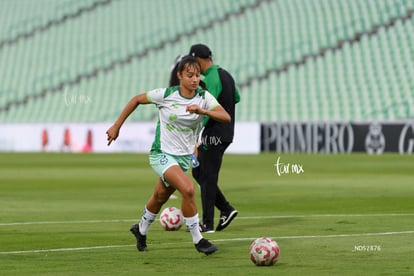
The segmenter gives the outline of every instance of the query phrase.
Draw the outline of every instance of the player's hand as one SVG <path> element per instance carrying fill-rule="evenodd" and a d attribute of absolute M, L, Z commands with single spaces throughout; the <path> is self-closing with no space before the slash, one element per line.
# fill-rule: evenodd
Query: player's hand
<path fill-rule="evenodd" d="M 113 125 L 106 131 L 108 144 L 107 143 L 108 147 L 112 142 L 116 140 L 119 134 L 119 128 L 117 126 Z"/>
<path fill-rule="evenodd" d="M 195 104 L 187 106 L 186 111 L 192 114 L 194 113 L 197 114 L 203 115 L 205 114 L 205 110 L 203 109 L 199 106 Z"/>

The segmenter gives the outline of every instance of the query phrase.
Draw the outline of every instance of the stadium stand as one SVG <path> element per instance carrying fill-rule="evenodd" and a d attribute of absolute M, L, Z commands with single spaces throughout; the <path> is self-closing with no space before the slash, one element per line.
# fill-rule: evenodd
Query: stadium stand
<path fill-rule="evenodd" d="M 414 43 L 413 20 L 414 1 L 404 0 L 361 1 L 343 0 L 334 1 L 314 0 L 297 0 L 191 1 L 191 12 L 184 12 L 186 1 L 148 0 L 58 0 L 2 0 L 0 4 L 0 22 L 4 27 L 0 32 L 0 123 L 42 122 L 105 122 L 113 120 L 130 97 L 149 88 L 162 87 L 167 84 L 170 66 L 176 56 L 187 52 L 191 44 L 201 42 L 209 45 L 213 49 L 215 61 L 234 74 L 242 93 L 242 100 L 237 109 L 237 119 L 243 121 L 376 120 L 396 120 L 412 118 L 414 114 Z M 132 121 L 154 120 L 155 110 L 152 106 L 144 106 L 145 111 L 131 117 Z"/>

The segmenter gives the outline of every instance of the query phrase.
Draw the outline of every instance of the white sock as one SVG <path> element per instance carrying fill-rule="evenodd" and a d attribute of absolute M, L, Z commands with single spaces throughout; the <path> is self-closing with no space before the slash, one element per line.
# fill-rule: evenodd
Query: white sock
<path fill-rule="evenodd" d="M 204 237 L 201 234 L 199 227 L 199 221 L 198 212 L 195 216 L 191 217 L 184 217 L 187 227 L 192 235 L 193 243 L 196 244 Z"/>
<path fill-rule="evenodd" d="M 150 226 L 152 223 L 156 218 L 157 214 L 155 214 L 149 211 L 145 206 L 143 214 L 139 223 L 139 228 L 140 232 L 142 235 L 146 235 Z"/>

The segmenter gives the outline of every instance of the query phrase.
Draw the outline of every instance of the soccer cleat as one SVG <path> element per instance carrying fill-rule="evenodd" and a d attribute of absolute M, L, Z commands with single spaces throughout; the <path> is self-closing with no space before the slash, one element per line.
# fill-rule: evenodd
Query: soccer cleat
<path fill-rule="evenodd" d="M 216 229 L 216 231 L 220 231 L 227 227 L 233 219 L 237 216 L 238 212 L 237 210 L 233 209 L 230 213 L 221 216 L 220 219 L 219 223 Z"/>
<path fill-rule="evenodd" d="M 196 244 L 195 243 L 196 250 L 201 253 L 203 253 L 207 255 L 211 254 L 218 250 L 218 248 L 213 244 L 212 244 L 207 240 L 203 238 Z"/>
<path fill-rule="evenodd" d="M 130 229 L 130 230 L 134 235 L 137 241 L 136 248 L 137 246 L 138 251 L 139 251 L 143 252 L 148 251 L 146 241 L 146 235 L 142 235 L 139 230 L 139 224 L 134 224 Z"/>

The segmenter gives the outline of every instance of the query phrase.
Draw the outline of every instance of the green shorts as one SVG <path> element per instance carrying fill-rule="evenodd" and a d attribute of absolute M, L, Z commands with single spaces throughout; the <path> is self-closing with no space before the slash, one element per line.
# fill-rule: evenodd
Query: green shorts
<path fill-rule="evenodd" d="M 189 171 L 191 160 L 191 155 L 185 155 L 181 156 L 173 155 L 165 153 L 151 152 L 149 156 L 150 165 L 156 173 L 161 179 L 166 187 L 171 186 L 165 181 L 164 176 L 165 171 L 173 165 L 177 165 L 185 172 Z"/>

